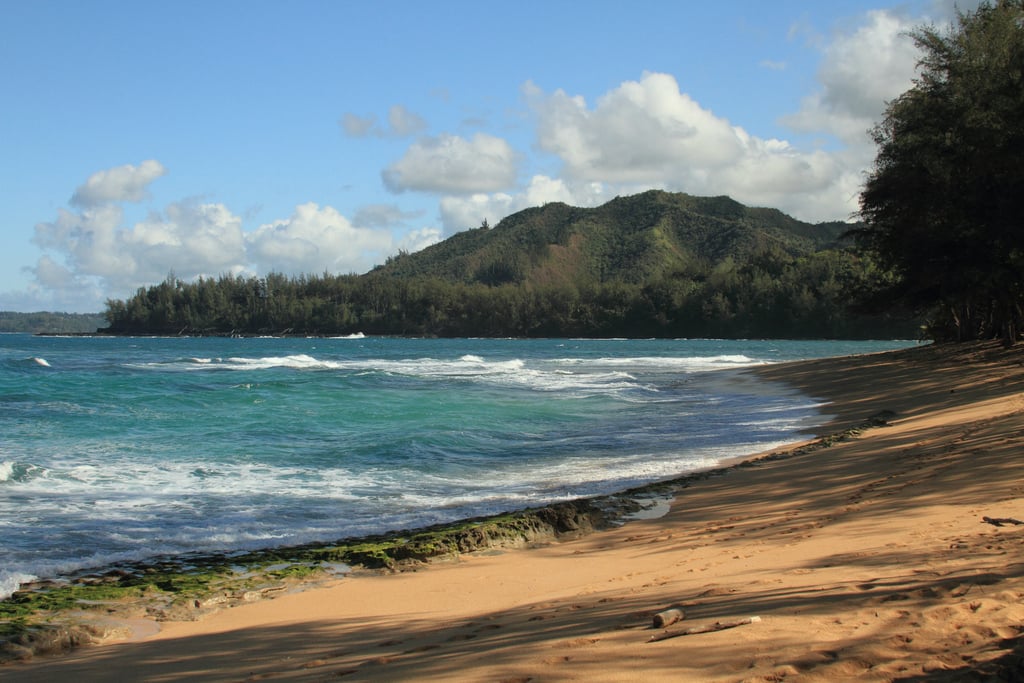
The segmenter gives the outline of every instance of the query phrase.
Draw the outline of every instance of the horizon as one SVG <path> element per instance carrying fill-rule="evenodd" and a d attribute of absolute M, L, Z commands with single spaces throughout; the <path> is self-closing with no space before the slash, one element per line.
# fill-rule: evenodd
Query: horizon
<path fill-rule="evenodd" d="M 414 252 L 486 221 L 491 225 L 520 210 L 554 201 L 587 208 L 650 189 L 732 198 L 748 206 L 772 207 L 807 223 L 850 220 L 876 149 L 868 134 L 889 101 L 911 86 L 918 54 L 906 32 L 925 23 L 945 24 L 955 18 L 952 1 L 871 2 L 852 0 L 824 4 L 742 2 L 711 7 L 650 1 L 622 10 L 606 0 L 583 7 L 526 2 L 496 11 L 458 0 L 430 7 L 405 2 L 382 9 L 311 0 L 287 6 L 264 2 L 140 6 L 120 0 L 74 5 L 57 1 L 8 4 L 0 51 L 7 66 L 0 81 L 12 104 L 0 114 L 7 136 L 0 173 L 8 193 L 0 218 L 7 237 L 0 274 L 0 311 L 97 313 L 106 299 L 122 299 L 173 274 L 188 282 L 199 276 L 365 272 L 401 251 Z"/>

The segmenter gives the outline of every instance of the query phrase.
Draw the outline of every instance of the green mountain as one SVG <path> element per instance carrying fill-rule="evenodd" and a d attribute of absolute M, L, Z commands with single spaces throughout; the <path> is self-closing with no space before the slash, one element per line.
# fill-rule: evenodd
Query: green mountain
<path fill-rule="evenodd" d="M 700 197 L 654 190 L 637 195 L 617 198 L 597 208 L 579 208 L 556 202 L 510 215 L 493 228 L 484 227 L 459 233 L 422 251 L 393 258 L 372 272 L 378 276 L 438 278 L 450 282 L 496 284 L 575 285 L 620 282 L 642 284 L 673 276 L 692 276 L 729 259 L 739 263 L 761 254 L 772 253 L 795 257 L 836 246 L 848 224 L 838 222 L 813 225 L 796 220 L 775 209 L 749 208 L 727 197 Z"/>
<path fill-rule="evenodd" d="M 402 253 L 364 275 L 305 275 L 290 277 L 274 272 L 261 279 L 229 275 L 185 283 L 172 277 L 123 301 L 110 301 L 106 312 L 111 334 L 349 334 L 530 337 L 752 337 L 825 338 L 904 337 L 915 333 L 914 323 L 849 311 L 848 302 L 886 276 L 851 250 L 841 237 L 850 226 L 839 222 L 808 225 L 773 209 L 747 207 L 727 197 L 701 197 L 652 191 L 616 199 L 593 209 L 554 203 L 509 215 L 498 224 L 462 232 L 414 254 Z"/>

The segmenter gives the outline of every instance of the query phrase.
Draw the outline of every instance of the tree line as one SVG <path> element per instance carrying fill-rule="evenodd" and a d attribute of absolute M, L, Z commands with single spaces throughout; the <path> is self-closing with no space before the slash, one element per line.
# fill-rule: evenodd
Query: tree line
<path fill-rule="evenodd" d="M 261 278 L 230 275 L 185 282 L 172 275 L 158 285 L 142 288 L 126 300 L 108 300 L 105 316 L 112 334 L 212 335 L 344 335 L 358 333 L 378 335 L 536 337 L 678 337 L 849 338 L 913 337 L 917 327 L 908 320 L 852 313 L 847 305 L 851 297 L 882 275 L 871 262 L 845 249 L 825 250 L 795 257 L 771 248 L 741 263 L 730 259 L 641 284 L 619 281 L 565 284 L 454 282 L 431 276 L 331 275 L 289 277 L 275 272 Z"/>
<path fill-rule="evenodd" d="M 99 313 L 85 314 L 41 311 L 35 312 L 22 312 L 0 311 L 0 333 L 66 334 L 92 333 L 105 324 L 104 318 Z"/>
<path fill-rule="evenodd" d="M 856 249 L 830 248 L 798 254 L 768 248 L 723 259 L 678 261 L 673 269 L 638 282 L 623 275 L 553 283 L 528 277 L 530 259 L 557 243 L 540 231 L 507 233 L 528 243 L 496 250 L 491 259 L 476 264 L 470 280 L 415 271 L 430 259 L 403 259 L 404 275 L 321 276 L 246 278 L 226 275 L 185 284 L 173 277 L 124 301 L 108 301 L 106 316 L 113 333 L 296 334 L 386 334 L 463 336 L 870 337 L 916 336 L 915 320 L 924 322 L 924 335 L 939 342 L 997 338 L 1012 345 L 1024 329 L 1024 90 L 1024 0 L 998 0 L 958 14 L 956 23 L 944 29 L 924 25 L 910 34 L 922 53 L 913 87 L 888 104 L 883 120 L 871 131 L 879 152 L 861 195 L 860 224 L 851 229 Z M 621 227 L 638 218 L 631 202 L 611 202 L 608 211 L 621 211 L 590 239 L 628 238 L 609 252 L 617 262 L 642 261 L 646 243 Z M 460 232 L 459 240 L 431 254 L 444 258 L 448 270 L 462 268 L 458 249 L 474 247 L 490 230 Z M 732 229 L 714 222 L 697 226 L 705 238 L 716 238 Z M 541 216 L 539 211 L 521 213 L 521 222 Z"/>
<path fill-rule="evenodd" d="M 1024 230 L 1021 225 L 1024 197 L 1024 0 L 1001 0 L 994 4 L 982 3 L 975 12 L 959 13 L 957 23 L 945 30 L 929 25 L 911 33 L 922 54 L 915 86 L 889 104 L 883 120 L 872 132 L 879 151 L 861 197 L 863 225 L 854 232 L 860 249 L 876 258 L 893 275 L 868 303 L 876 308 L 901 309 L 926 317 L 928 336 L 940 341 L 995 339 L 1014 344 L 1024 328 Z"/>

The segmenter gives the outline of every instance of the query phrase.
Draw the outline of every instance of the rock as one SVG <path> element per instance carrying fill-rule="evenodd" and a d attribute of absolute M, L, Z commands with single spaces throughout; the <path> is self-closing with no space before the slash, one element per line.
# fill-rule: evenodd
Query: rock
<path fill-rule="evenodd" d="M 31 660 L 34 654 L 32 649 L 26 646 L 10 642 L 2 642 L 0 645 L 0 664 L 14 662 L 23 662 Z"/>

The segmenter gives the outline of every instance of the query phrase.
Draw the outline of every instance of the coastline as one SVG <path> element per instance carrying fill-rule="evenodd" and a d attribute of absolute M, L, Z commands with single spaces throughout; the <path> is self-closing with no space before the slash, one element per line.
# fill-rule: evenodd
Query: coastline
<path fill-rule="evenodd" d="M 198 622 L 166 622 L 162 631 L 134 642 L 84 648 L 62 657 L 0 667 L 0 680 L 101 680 L 129 670 L 137 680 L 239 680 L 254 675 L 313 681 L 341 675 L 346 680 L 443 680 L 457 669 L 462 680 L 833 680 L 856 677 L 874 681 L 925 675 L 962 681 L 967 672 L 1010 666 L 1024 612 L 1019 599 L 1024 592 L 1024 527 L 983 521 L 1024 519 L 1023 467 L 1013 456 L 1024 426 L 1024 350 L 985 345 L 927 347 L 872 355 L 764 366 L 749 371 L 829 402 L 830 422 L 816 432 L 835 433 L 854 428 L 871 416 L 890 410 L 889 424 L 815 450 L 794 446 L 783 459 L 777 450 L 677 490 L 670 514 L 534 549 L 471 553 L 421 572 L 364 576 L 211 614 Z M 652 614 L 682 603 L 692 624 L 758 615 L 763 621 L 724 633 L 708 633 L 648 644 Z"/>

